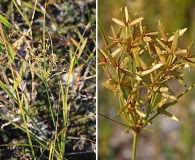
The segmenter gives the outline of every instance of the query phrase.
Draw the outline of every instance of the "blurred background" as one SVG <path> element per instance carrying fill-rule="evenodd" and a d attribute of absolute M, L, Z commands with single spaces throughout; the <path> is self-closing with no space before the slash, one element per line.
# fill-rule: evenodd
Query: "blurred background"
<path fill-rule="evenodd" d="M 164 116 L 157 117 L 152 125 L 153 132 L 145 131 L 141 132 L 138 138 L 137 151 L 137 160 L 190 160 L 195 159 L 195 95 L 195 88 L 189 92 L 179 100 L 179 103 L 169 108 L 169 111 L 175 115 L 180 121 L 178 122 L 171 120 Z M 141 17 L 145 17 L 143 23 L 147 25 L 147 31 L 154 31 L 158 30 L 158 20 L 161 20 L 165 27 L 167 33 L 174 33 L 177 29 L 188 28 L 188 30 L 180 40 L 180 47 L 187 47 L 193 41 L 195 41 L 195 1 L 193 0 L 147 0 L 98 0 L 98 19 L 107 35 L 112 36 L 110 25 L 114 25 L 111 18 L 121 18 L 120 11 L 121 7 L 127 6 L 131 15 L 137 12 Z M 131 160 L 132 134 L 133 133 L 125 134 L 125 128 L 115 123 L 110 121 L 99 115 L 98 118 L 98 160 Z M 113 95 L 112 92 L 102 87 L 101 83 L 105 81 L 107 78 L 100 66 L 98 69 L 98 112 L 116 120 L 122 120 L 116 115 L 118 106 L 119 105 L 117 95 Z M 195 68 L 191 67 L 190 71 L 186 71 L 186 79 L 188 86 L 195 82 Z M 98 36 L 98 46 L 103 49 L 105 46 L 100 34 Z M 176 85 L 179 93 L 183 91 Z M 195 46 L 192 51 L 195 52 Z"/>

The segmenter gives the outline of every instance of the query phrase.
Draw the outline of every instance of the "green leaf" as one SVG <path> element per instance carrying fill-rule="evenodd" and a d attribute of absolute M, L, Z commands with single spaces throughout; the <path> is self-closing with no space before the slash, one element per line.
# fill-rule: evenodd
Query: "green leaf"
<path fill-rule="evenodd" d="M 45 150 L 49 150 L 48 145 L 44 144 L 45 143 L 32 133 L 30 131 L 30 136 L 37 142 L 41 145 L 41 147 L 45 149 Z M 26 132 L 26 129 L 20 125 L 19 125 L 12 120 L 8 117 L 5 115 L 1 113 L 0 114 L 2 117 L 3 115 L 3 119 L 4 118 L 8 121 L 10 122 L 16 127 L 25 132 Z"/>
<path fill-rule="evenodd" d="M 159 112 L 167 116 L 173 120 L 178 121 L 179 121 L 174 115 L 162 108 L 158 108 L 158 112 Z"/>
<path fill-rule="evenodd" d="M 7 47 L 8 51 L 9 57 L 12 63 L 14 60 L 14 56 L 15 58 L 14 53 L 12 49 L 11 44 L 8 44 L 8 49 Z"/>
<path fill-rule="evenodd" d="M 103 117 L 108 119 L 116 123 L 126 127 L 128 128 L 132 128 L 133 130 L 133 127 L 122 123 L 113 119 L 110 118 L 100 113 L 97 113 Z"/>
<path fill-rule="evenodd" d="M 44 138 L 48 140 L 48 137 L 47 136 L 42 130 L 37 123 L 33 118 L 32 115 L 31 117 L 28 111 L 28 106 L 29 108 L 28 103 L 28 102 L 25 95 L 23 94 L 25 102 L 25 108 L 23 108 L 24 111 L 26 115 L 31 121 L 33 124 L 34 126 L 35 124 L 35 128 L 39 130 L 42 134 L 44 137 Z"/>
<path fill-rule="evenodd" d="M 15 1 L 16 0 L 13 0 L 13 2 L 16 8 L 22 17 L 25 21 L 30 28 L 30 23 L 28 19 L 23 13 Z"/>
<path fill-rule="evenodd" d="M 84 49 L 86 46 L 86 45 L 88 38 L 84 38 L 86 39 L 82 39 L 84 40 L 82 44 L 79 49 L 79 51 L 77 55 L 77 59 L 79 59 L 81 55 L 82 54 Z"/>
<path fill-rule="evenodd" d="M 10 91 L 10 88 L 9 88 L 4 84 L 3 83 L 0 79 L 0 88 L 2 88 L 8 95 L 12 100 L 14 100 L 15 103 L 19 104 L 18 100 L 16 99 L 12 91 Z"/>
<path fill-rule="evenodd" d="M 18 86 L 22 80 L 23 74 L 25 73 L 26 67 L 26 61 L 23 61 L 22 65 L 18 74 L 17 73 L 17 77 L 14 82 L 14 89 L 16 90 Z"/>
<path fill-rule="evenodd" d="M 0 13 L 0 21 L 6 26 L 10 28 L 14 28 L 13 27 L 5 17 L 3 17 Z"/>

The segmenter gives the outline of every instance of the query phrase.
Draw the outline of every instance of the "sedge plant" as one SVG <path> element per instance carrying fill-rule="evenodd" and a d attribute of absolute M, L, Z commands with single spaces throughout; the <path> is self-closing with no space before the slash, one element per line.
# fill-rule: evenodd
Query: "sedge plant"
<path fill-rule="evenodd" d="M 133 135 L 132 154 L 131 160 L 136 160 L 136 151 L 137 137 L 142 130 L 146 130 L 146 127 L 152 123 L 158 115 L 162 114 L 174 120 L 178 121 L 178 119 L 166 109 L 177 103 L 180 98 L 195 86 L 195 83 L 188 87 L 185 81 L 183 72 L 195 63 L 194 55 L 191 54 L 193 43 L 191 43 L 188 47 L 183 49 L 179 48 L 179 40 L 187 29 L 187 28 L 177 30 L 174 34 L 167 34 L 161 21 L 158 22 L 158 31 L 152 32 L 147 32 L 146 26 L 142 24 L 143 18 L 136 14 L 130 18 L 127 7 L 121 8 L 122 19 L 112 18 L 112 20 L 118 27 L 115 28 L 111 26 L 113 36 L 108 36 L 111 41 L 109 44 L 100 22 L 99 25 L 99 31 L 102 36 L 106 46 L 104 49 L 99 48 L 98 53 L 99 61 L 98 66 L 102 68 L 108 78 L 102 85 L 117 95 L 119 100 L 118 115 L 124 119 L 126 123 L 117 121 L 99 113 L 101 115 L 108 119 L 124 126 L 128 130 L 132 131 Z M 169 81 L 172 80 L 177 81 L 186 89 L 179 94 L 174 92 L 171 87 Z"/>
<path fill-rule="evenodd" d="M 31 21 L 23 14 L 17 3 L 13 0 L 13 5 L 26 23 L 29 29 L 18 38 L 14 43 L 10 42 L 10 38 L 17 30 L 7 19 L 0 14 L 0 52 L 4 52 L 0 55 L 2 65 L 0 73 L 1 78 L 0 81 L 0 89 L 4 91 L 8 96 L 10 100 L 9 100 L 0 95 L 0 101 L 6 104 L 4 108 L 2 110 L 6 112 L 0 112 L 0 116 L 2 117 L 17 128 L 27 134 L 27 143 L 18 143 L 1 144 L 0 146 L 16 146 L 20 147 L 22 146 L 30 148 L 29 155 L 34 160 L 40 157 L 36 156 L 41 152 L 48 160 L 57 159 L 61 160 L 65 159 L 66 141 L 66 136 L 68 125 L 68 104 L 69 88 L 75 65 L 81 65 L 77 62 L 80 58 L 86 46 L 88 38 L 84 38 L 85 30 L 83 34 L 78 31 L 79 41 L 72 38 L 70 38 L 70 47 L 69 54 L 71 58 L 69 62 L 53 52 L 52 38 L 46 34 L 46 11 L 47 3 L 45 3 L 44 10 L 41 12 L 44 18 L 43 25 L 43 29 L 42 37 L 37 48 L 33 46 L 27 41 L 26 37 L 32 38 L 32 25 L 34 18 L 35 10 L 37 10 L 37 1 L 29 8 L 33 8 Z M 47 112 L 51 120 L 50 124 L 53 132 L 53 135 L 49 137 L 40 126 L 31 112 L 32 107 L 30 104 L 37 86 L 35 84 L 37 80 L 45 91 L 48 104 L 47 108 Z M 17 50 L 17 45 L 25 41 L 30 51 L 24 56 L 20 55 Z M 25 76 L 30 74 L 32 83 L 30 84 L 31 91 L 25 90 Z M 56 94 L 58 101 L 56 110 L 54 104 L 54 97 L 51 91 L 54 84 L 59 90 Z M 29 129 L 31 125 L 42 134 L 42 137 L 38 136 Z M 64 86 L 61 76 L 65 72 L 68 74 L 65 86 Z M 6 105 L 9 105 L 13 108 L 17 108 L 17 111 L 9 110 Z M 7 70 L 11 72 L 11 77 L 6 75 Z M 31 99 L 29 99 L 29 92 L 31 92 Z M 19 65 L 16 67 L 16 60 Z M 14 119 L 12 115 L 17 115 Z M 4 126 L 1 126 L 2 131 Z"/>

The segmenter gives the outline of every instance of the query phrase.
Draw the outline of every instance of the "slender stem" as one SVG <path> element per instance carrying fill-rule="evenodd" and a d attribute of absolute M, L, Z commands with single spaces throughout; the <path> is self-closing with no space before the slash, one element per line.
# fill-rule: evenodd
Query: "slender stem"
<path fill-rule="evenodd" d="M 137 135 L 138 133 L 134 131 L 133 132 L 133 142 L 132 155 L 132 160 L 135 160 L 136 158 L 136 154 L 137 140 Z"/>

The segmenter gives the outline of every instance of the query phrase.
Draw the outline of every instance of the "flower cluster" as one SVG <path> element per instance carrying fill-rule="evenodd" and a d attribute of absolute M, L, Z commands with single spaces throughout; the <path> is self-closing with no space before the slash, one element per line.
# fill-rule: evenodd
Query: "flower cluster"
<path fill-rule="evenodd" d="M 128 125 L 123 125 L 136 132 L 139 132 L 146 126 L 151 123 L 154 118 L 159 114 L 163 114 L 177 121 L 177 118 L 166 110 L 169 106 L 177 103 L 178 99 L 192 88 L 195 86 L 187 87 L 183 77 L 184 76 L 183 72 L 185 68 L 189 68 L 189 66 L 195 62 L 195 58 L 191 55 L 192 43 L 185 49 L 178 48 L 179 39 L 188 28 L 178 30 L 172 35 L 167 34 L 163 25 L 159 20 L 158 25 L 159 31 L 155 32 L 147 32 L 146 29 L 142 22 L 143 18 L 136 15 L 130 20 L 127 7 L 121 9 L 122 13 L 122 20 L 114 18 L 112 20 L 120 27 L 117 33 L 113 27 L 111 27 L 113 36 L 108 38 L 113 42 L 107 45 L 105 49 L 99 49 L 98 55 L 100 60 L 98 65 L 102 67 L 108 77 L 106 82 L 102 83 L 104 87 L 118 94 L 120 105 L 118 112 L 123 118 L 127 120 Z M 171 79 L 177 80 L 182 86 L 186 87 L 185 91 L 178 95 L 172 90 L 168 83 Z"/>

